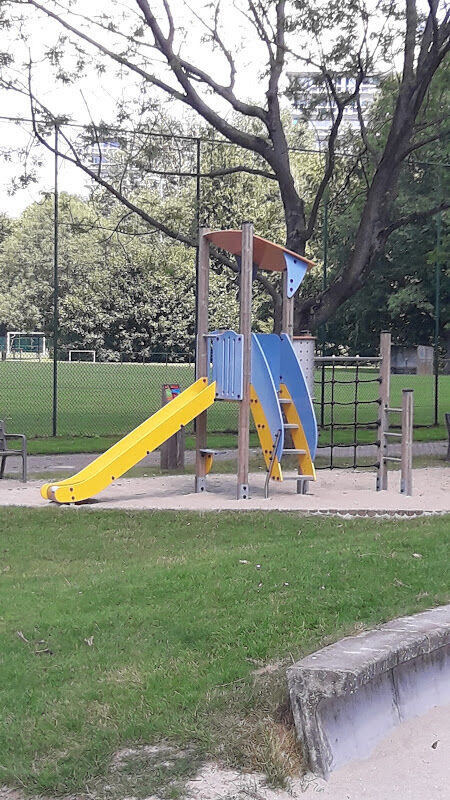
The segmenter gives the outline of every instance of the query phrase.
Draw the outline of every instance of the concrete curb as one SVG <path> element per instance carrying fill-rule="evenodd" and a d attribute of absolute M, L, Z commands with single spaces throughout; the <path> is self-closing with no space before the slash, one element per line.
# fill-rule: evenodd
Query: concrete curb
<path fill-rule="evenodd" d="M 353 760 L 367 757 L 378 742 L 400 723 L 426 712 L 434 706 L 439 706 L 450 702 L 450 604 L 412 616 L 399 618 L 370 631 L 346 638 L 303 659 L 288 669 L 287 677 L 292 708 L 298 737 L 302 743 L 305 757 L 311 770 L 326 779 L 332 771 Z"/>

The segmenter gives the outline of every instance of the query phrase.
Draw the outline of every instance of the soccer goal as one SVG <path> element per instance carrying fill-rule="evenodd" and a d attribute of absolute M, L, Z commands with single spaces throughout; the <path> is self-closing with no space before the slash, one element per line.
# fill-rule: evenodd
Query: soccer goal
<path fill-rule="evenodd" d="M 16 359 L 48 358 L 48 353 L 45 336 L 42 332 L 12 331 L 8 331 L 6 337 L 6 357 Z"/>
<path fill-rule="evenodd" d="M 71 362 L 78 362 L 80 361 L 85 362 L 89 362 L 96 363 L 96 350 L 73 350 L 69 350 L 68 355 L 68 360 Z"/>

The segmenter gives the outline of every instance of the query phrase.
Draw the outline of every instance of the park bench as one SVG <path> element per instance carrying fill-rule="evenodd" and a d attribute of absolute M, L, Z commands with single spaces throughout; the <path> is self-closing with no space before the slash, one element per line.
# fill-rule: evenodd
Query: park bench
<path fill-rule="evenodd" d="M 2 479 L 4 474 L 6 459 L 11 456 L 22 458 L 22 481 L 27 482 L 27 443 L 26 436 L 19 434 L 12 434 L 6 433 L 6 429 L 4 421 L 0 419 L 0 479 Z M 10 448 L 8 444 L 9 440 L 20 440 L 21 444 L 21 448 Z"/>
<path fill-rule="evenodd" d="M 450 412 L 446 412 L 448 413 L 445 413 L 445 419 L 447 428 L 448 438 L 448 447 L 446 459 L 448 461 L 450 461 Z"/>

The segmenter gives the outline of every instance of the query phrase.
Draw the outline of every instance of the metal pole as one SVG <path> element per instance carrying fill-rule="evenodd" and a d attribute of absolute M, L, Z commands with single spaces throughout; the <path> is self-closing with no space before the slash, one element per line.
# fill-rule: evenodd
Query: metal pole
<path fill-rule="evenodd" d="M 438 212 L 436 220 L 436 249 L 435 272 L 435 319 L 434 342 L 434 425 L 438 425 L 439 421 L 439 345 L 440 335 L 440 287 L 441 267 L 440 258 L 441 236 L 441 212 Z M 439 168 L 438 177 L 438 193 L 439 201 L 441 198 L 441 171 Z"/>
<path fill-rule="evenodd" d="M 400 492 L 407 495 L 412 495 L 412 451 L 413 429 L 413 389 L 402 389 L 402 422 L 401 455 L 401 473 Z"/>
<path fill-rule="evenodd" d="M 199 228 L 199 259 L 198 282 L 198 291 L 196 299 L 197 309 L 196 369 L 195 376 L 196 380 L 202 378 L 207 379 L 209 368 L 209 341 L 205 338 L 208 331 L 209 272 L 210 268 L 209 242 L 204 236 L 208 232 L 208 228 Z M 197 417 L 196 434 L 196 466 L 195 493 L 206 491 L 206 458 L 203 452 L 207 443 L 207 412 L 205 411 Z"/>
<path fill-rule="evenodd" d="M 391 351 L 391 333 L 383 331 L 380 336 L 380 354 L 381 358 L 380 367 L 380 385 L 379 400 L 378 423 L 378 466 L 376 486 L 377 491 L 388 489 L 388 477 L 386 455 L 387 457 L 387 449 L 386 432 L 388 429 L 388 412 L 390 393 L 390 375 L 391 367 L 390 363 Z"/>
<path fill-rule="evenodd" d="M 238 439 L 238 468 L 237 499 L 247 499 L 249 495 L 248 477 L 249 463 L 249 429 L 250 407 L 251 357 L 251 309 L 253 258 L 253 225 L 250 221 L 242 224 L 241 268 L 240 279 L 240 334 L 243 346 L 243 389 L 242 398 L 239 404 Z"/>
<path fill-rule="evenodd" d="M 58 268 L 59 246 L 59 224 L 58 179 L 58 154 L 59 134 L 58 125 L 55 123 L 54 138 L 54 237 L 53 260 L 53 402 L 52 425 L 52 432 L 53 436 L 57 436 L 57 412 L 58 390 L 58 354 L 59 322 L 59 281 Z"/>
<path fill-rule="evenodd" d="M 194 332 L 195 338 L 194 361 L 194 373 L 196 376 L 197 368 L 197 349 L 198 327 L 198 303 L 199 281 L 199 259 L 200 237 L 200 214 L 201 192 L 201 179 L 200 175 L 201 167 L 201 141 L 198 137 L 196 140 L 196 193 L 195 208 L 196 230 L 198 235 L 195 258 L 195 309 Z M 193 423 L 194 433 L 197 431 L 197 418 L 195 418 Z"/>
<path fill-rule="evenodd" d="M 325 191 L 324 200 L 323 227 L 323 291 L 325 291 L 327 287 L 328 244 L 328 196 Z M 325 421 L 325 365 L 323 365 L 321 375 L 321 398 L 320 421 L 320 427 L 323 428 Z M 326 330 L 326 325 L 324 322 L 321 328 L 321 344 L 322 356 L 325 356 Z"/>

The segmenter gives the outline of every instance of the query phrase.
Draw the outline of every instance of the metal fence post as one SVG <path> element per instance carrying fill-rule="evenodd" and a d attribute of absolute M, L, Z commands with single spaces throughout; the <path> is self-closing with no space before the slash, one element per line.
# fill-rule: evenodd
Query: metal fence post
<path fill-rule="evenodd" d="M 391 348 L 391 333 L 383 331 L 380 336 L 380 355 L 381 359 L 380 366 L 380 389 L 378 419 L 378 465 L 376 487 L 376 491 L 387 490 L 388 475 L 387 462 L 385 458 L 387 454 L 387 449 L 386 432 L 388 428 L 388 411 L 390 394 Z"/>
<path fill-rule="evenodd" d="M 402 418 L 401 459 L 401 473 L 400 492 L 407 495 L 412 495 L 412 452 L 413 430 L 413 389 L 402 389 Z"/>
<path fill-rule="evenodd" d="M 55 123 L 54 136 L 54 235 L 53 260 L 53 351 L 53 391 L 52 414 L 52 435 L 57 436 L 57 416 L 58 394 L 58 364 L 59 312 L 59 277 L 58 273 L 59 243 L 59 224 L 58 179 L 58 142 L 59 134 L 58 125 Z"/>

